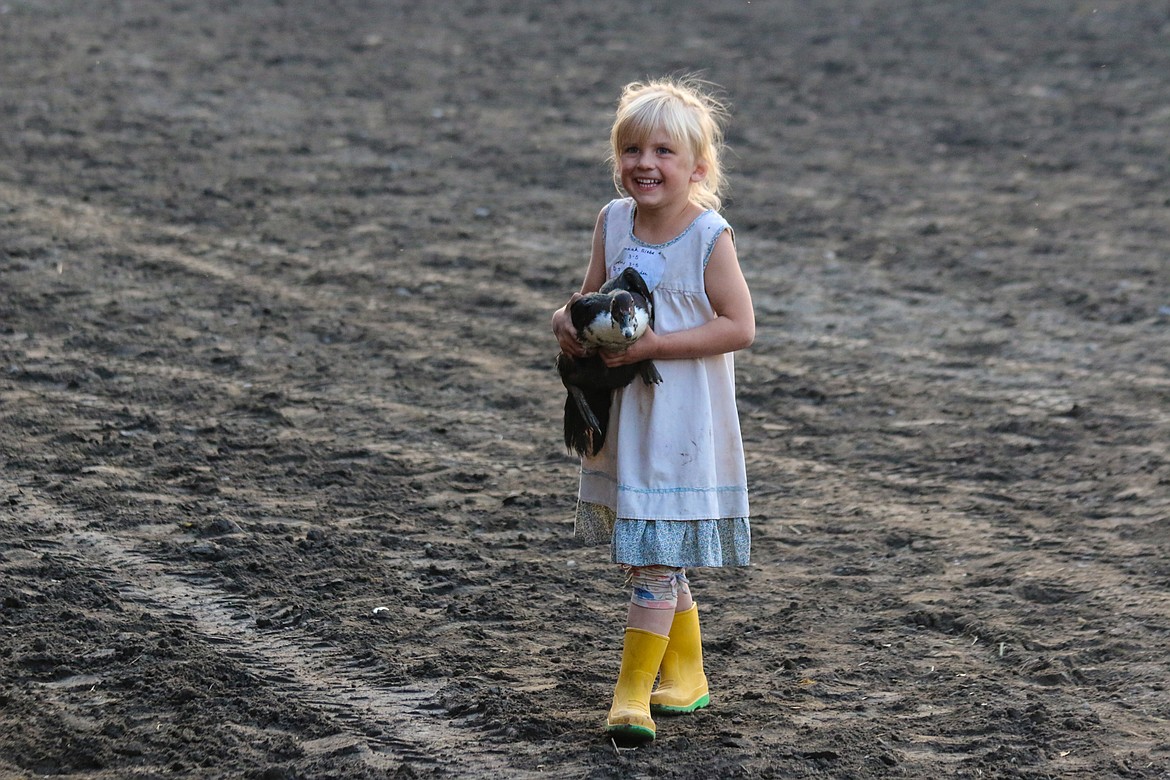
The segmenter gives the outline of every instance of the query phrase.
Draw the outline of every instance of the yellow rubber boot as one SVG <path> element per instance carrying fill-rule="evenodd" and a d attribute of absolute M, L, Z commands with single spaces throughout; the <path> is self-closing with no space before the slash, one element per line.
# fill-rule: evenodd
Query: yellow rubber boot
<path fill-rule="evenodd" d="M 607 718 L 606 734 L 621 742 L 638 743 L 652 741 L 655 736 L 655 725 L 650 713 L 649 698 L 660 665 L 670 637 L 635 628 L 627 628 L 625 634 L 621 668 L 615 689 L 612 705 Z"/>
<path fill-rule="evenodd" d="M 668 644 L 662 660 L 659 684 L 650 697 L 651 708 L 654 713 L 671 714 L 690 713 L 709 704 L 709 689 L 703 666 L 701 635 L 696 604 L 688 609 L 675 614 L 670 631 Z"/>

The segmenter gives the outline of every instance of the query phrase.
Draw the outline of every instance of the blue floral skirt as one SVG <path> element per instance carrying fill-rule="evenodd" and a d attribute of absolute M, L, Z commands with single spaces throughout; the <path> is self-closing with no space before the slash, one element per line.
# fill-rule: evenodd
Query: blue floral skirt
<path fill-rule="evenodd" d="M 616 563 L 634 566 L 663 565 L 677 567 L 704 567 L 747 566 L 750 559 L 750 526 L 748 518 L 735 518 L 692 520 L 648 520 L 617 518 L 613 510 L 601 504 L 579 501 L 575 517 L 575 537 L 589 544 L 611 543 L 611 559 Z"/>

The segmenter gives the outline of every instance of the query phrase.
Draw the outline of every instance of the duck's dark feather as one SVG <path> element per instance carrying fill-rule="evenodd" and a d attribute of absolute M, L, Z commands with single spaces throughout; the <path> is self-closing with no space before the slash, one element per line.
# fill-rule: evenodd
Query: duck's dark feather
<path fill-rule="evenodd" d="M 566 447 L 580 455 L 595 456 L 603 446 L 608 428 L 612 390 L 628 385 L 638 375 L 647 384 L 661 383 L 661 376 L 651 361 L 613 368 L 608 368 L 596 353 L 597 349 L 617 350 L 629 347 L 653 325 L 653 298 L 640 274 L 629 267 L 620 275 L 609 281 L 596 293 L 586 295 L 574 302 L 570 309 L 571 319 L 583 344 L 590 353 L 586 357 L 575 358 L 563 353 L 557 356 L 557 370 L 568 393 L 564 415 L 564 432 Z"/>

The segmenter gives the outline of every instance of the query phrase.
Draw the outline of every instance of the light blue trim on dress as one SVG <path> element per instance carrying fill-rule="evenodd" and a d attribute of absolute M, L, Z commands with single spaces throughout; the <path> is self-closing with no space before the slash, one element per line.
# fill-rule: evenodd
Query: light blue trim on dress
<path fill-rule="evenodd" d="M 748 493 L 747 487 L 739 485 L 732 485 L 708 487 L 681 487 L 659 488 L 641 488 L 620 483 L 612 476 L 606 472 L 582 468 L 580 474 L 603 479 L 615 483 L 618 490 L 646 495 L 657 495 L 687 493 Z"/>
<path fill-rule="evenodd" d="M 649 496 L 667 495 L 666 493 L 701 492 L 718 492 L 722 493 L 735 492 L 749 492 L 745 485 L 716 485 L 712 488 L 637 488 L 633 485 L 622 484 L 605 471 L 599 471 L 595 469 L 586 469 L 582 468 L 581 474 L 593 477 L 598 477 L 617 484 L 619 490 L 624 490 L 628 492 L 634 492 Z"/>
<path fill-rule="evenodd" d="M 704 252 L 702 260 L 702 266 L 705 271 L 708 264 L 718 238 L 726 231 L 730 231 L 730 226 L 725 224 L 718 229 L 710 240 Z M 734 241 L 734 231 L 731 232 L 733 243 Z"/>
<path fill-rule="evenodd" d="M 607 246 L 608 230 L 608 214 L 611 209 L 618 200 L 612 200 L 604 206 L 600 217 L 602 226 L 602 245 L 603 249 Z"/>
<path fill-rule="evenodd" d="M 634 224 L 636 216 L 636 203 L 630 211 L 629 235 L 631 239 L 645 247 L 659 249 L 668 247 L 679 241 L 690 232 L 703 217 L 710 213 L 714 213 L 712 209 L 707 209 L 697 216 L 692 221 L 685 229 L 672 239 L 666 242 L 659 244 L 652 244 L 643 240 L 638 238 L 634 233 Z"/>

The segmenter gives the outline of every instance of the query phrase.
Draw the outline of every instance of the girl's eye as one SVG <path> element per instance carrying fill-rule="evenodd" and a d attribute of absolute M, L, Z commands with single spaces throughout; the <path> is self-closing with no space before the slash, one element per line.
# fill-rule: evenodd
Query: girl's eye
<path fill-rule="evenodd" d="M 624 154 L 637 154 L 639 151 L 638 147 L 634 146 L 627 146 L 623 151 Z"/>
<path fill-rule="evenodd" d="M 657 147 L 656 153 L 660 155 L 668 155 L 672 153 L 671 149 L 667 147 Z"/>

